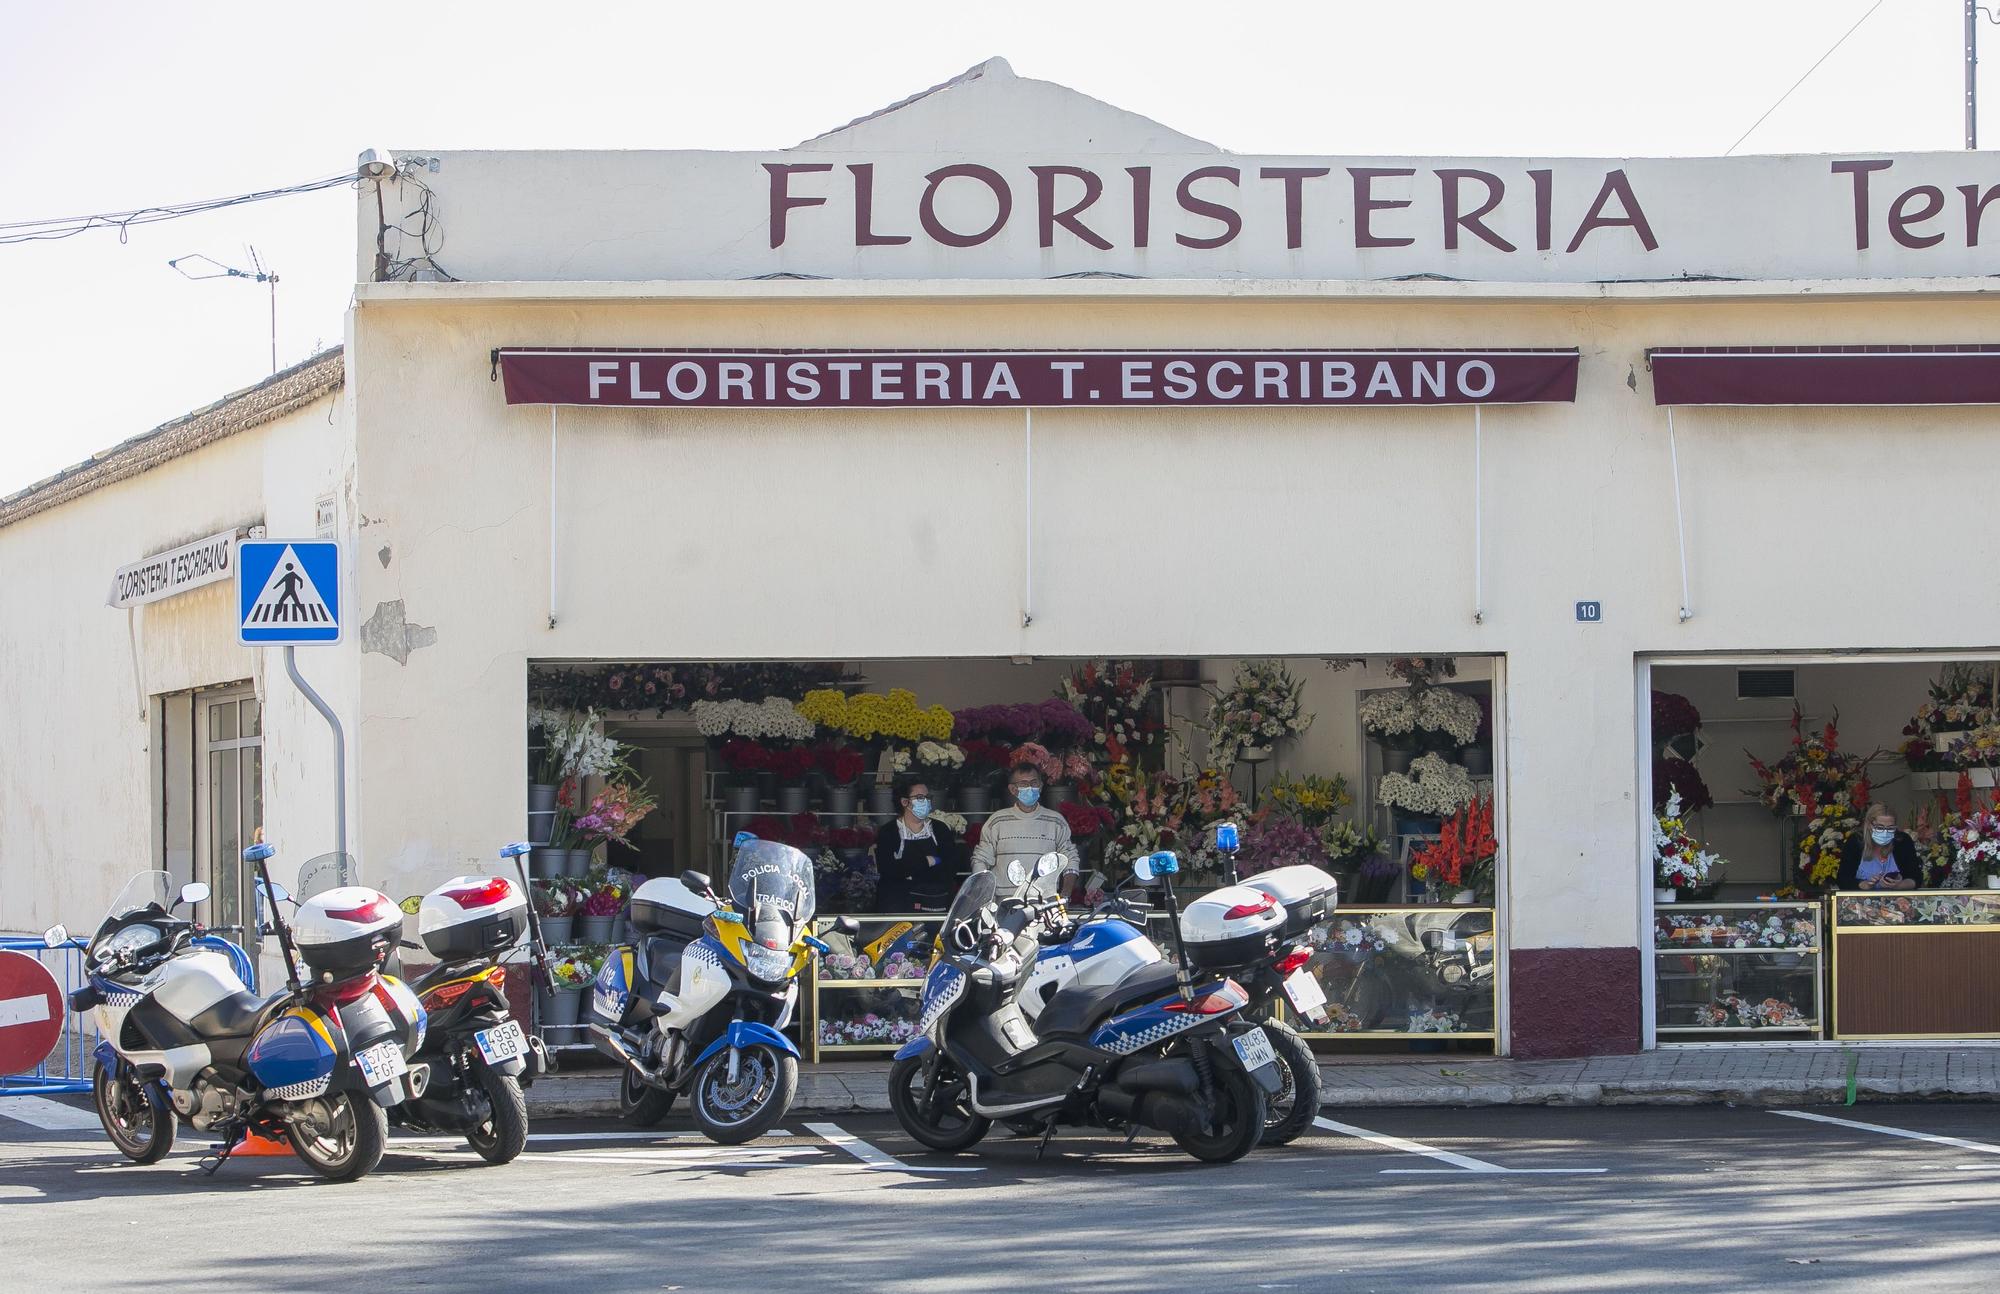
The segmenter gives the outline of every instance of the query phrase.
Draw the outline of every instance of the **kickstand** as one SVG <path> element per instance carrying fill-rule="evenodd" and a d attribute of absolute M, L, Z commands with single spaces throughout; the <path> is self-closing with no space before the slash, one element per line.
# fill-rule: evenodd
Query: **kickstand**
<path fill-rule="evenodd" d="M 1038 1163 L 1042 1159 L 1053 1136 L 1056 1124 L 1055 1120 L 1052 1116 L 1046 1124 L 1036 1152 L 1035 1159 Z"/>
<path fill-rule="evenodd" d="M 1141 1130 L 1139 1125 L 1135 1123 L 1128 1127 L 1128 1131 L 1125 1140 L 1124 1145 L 1128 1148 L 1134 1144 Z"/>
<path fill-rule="evenodd" d="M 198 1166 L 205 1176 L 213 1177 L 228 1159 L 238 1142 L 216 1144 L 198 1160 Z"/>

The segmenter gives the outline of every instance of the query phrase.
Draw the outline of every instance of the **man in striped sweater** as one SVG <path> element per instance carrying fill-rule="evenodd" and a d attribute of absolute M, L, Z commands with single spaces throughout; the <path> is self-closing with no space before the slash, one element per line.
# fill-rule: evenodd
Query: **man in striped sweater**
<path fill-rule="evenodd" d="M 1042 771 L 1031 763 L 1019 763 L 1011 770 L 1008 789 L 1010 803 L 987 818 L 971 860 L 972 871 L 995 870 L 1000 894 L 1017 893 L 1022 887 L 1013 883 L 1008 875 L 1008 864 L 1018 859 L 1030 867 L 1045 853 L 1060 852 L 1066 858 L 1057 890 L 1066 899 L 1080 875 L 1080 854 L 1072 839 L 1068 822 L 1059 811 L 1039 803 L 1044 782 Z"/>

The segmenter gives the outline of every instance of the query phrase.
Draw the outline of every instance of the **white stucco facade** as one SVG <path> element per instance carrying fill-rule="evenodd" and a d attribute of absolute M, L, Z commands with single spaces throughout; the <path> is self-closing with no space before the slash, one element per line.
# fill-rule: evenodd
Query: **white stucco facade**
<path fill-rule="evenodd" d="M 111 567 L 230 523 L 309 530 L 314 496 L 334 490 L 349 554 L 350 635 L 306 666 L 350 718 L 351 834 L 369 882 L 402 896 L 481 863 L 523 828 L 528 661 L 1490 655 L 1503 713 L 1504 940 L 1511 951 L 1639 950 L 1651 912 L 1641 839 L 1650 774 L 1640 728 L 1646 663 L 1656 657 L 1882 652 L 1974 656 L 2000 651 L 1999 538 L 1980 506 L 1937 506 L 1940 491 L 1990 478 L 2000 430 L 1991 407 L 1690 409 L 1677 412 L 1674 447 L 1651 388 L 1647 350 L 1671 346 L 1954 344 L 2000 340 L 1984 254 L 1964 244 L 1853 246 L 1851 181 L 1820 158 L 1633 165 L 1670 257 L 1648 261 L 1630 226 L 1597 230 L 1579 257 L 1289 251 L 1282 207 L 1245 214 L 1262 249 L 1207 263 L 1190 253 L 1038 247 L 1030 169 L 1045 147 L 1106 174 L 1164 156 L 1260 167 L 1064 90 L 990 74 L 784 154 L 447 154 L 410 168 L 451 239 L 429 249 L 380 231 L 365 183 L 343 395 L 0 531 L 6 605 L 0 664 L 20 710 L 0 796 L 0 927 L 88 917 L 106 849 L 142 857 L 153 828 L 144 797 L 147 696 L 248 677 L 269 700 L 265 794 L 273 838 L 296 860 L 327 848 L 325 727 L 234 634 L 221 585 L 127 616 L 98 605 Z M 991 410 L 576 409 L 504 404 L 493 352 L 518 347 L 1230 350 L 1577 347 L 1576 401 L 1480 409 L 1463 408 L 1035 409 Z M 812 243 L 826 227 L 859 228 L 839 204 L 790 211 L 803 246 L 771 246 L 769 164 L 880 165 L 882 232 L 909 210 L 926 171 L 971 159 L 1027 180 L 1007 236 L 977 248 Z M 1807 184 L 1818 207 L 1788 249 L 1772 227 L 1714 225 L 1729 203 L 1785 203 Z M 1990 158 L 1908 158 L 1875 175 L 1976 185 Z M 1499 163 L 1339 159 L 1359 169 L 1496 169 Z M 1457 270 L 1478 282 L 1376 280 Z M 1559 163 L 1555 171 L 1600 176 L 1620 163 Z M 1578 623 L 1579 600 L 1601 601 L 1602 622 Z M 1532 208 L 1504 231 L 1532 244 Z M 1148 278 L 1050 278 L 1110 268 Z M 1605 283 L 1691 274 L 1736 280 Z"/>

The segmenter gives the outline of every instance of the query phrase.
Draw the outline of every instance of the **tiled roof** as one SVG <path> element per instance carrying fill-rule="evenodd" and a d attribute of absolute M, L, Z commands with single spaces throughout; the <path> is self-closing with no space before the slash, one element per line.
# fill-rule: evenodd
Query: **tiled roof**
<path fill-rule="evenodd" d="M 344 383 L 343 349 L 336 346 L 216 402 L 132 438 L 22 490 L 0 498 L 0 528 L 241 432 L 259 426 L 340 390 Z"/>

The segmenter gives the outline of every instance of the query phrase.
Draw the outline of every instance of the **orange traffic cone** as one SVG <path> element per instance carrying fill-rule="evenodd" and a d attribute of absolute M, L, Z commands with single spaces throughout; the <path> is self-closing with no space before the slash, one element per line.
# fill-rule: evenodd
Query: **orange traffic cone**
<path fill-rule="evenodd" d="M 231 1152 L 232 1157 L 289 1156 L 293 1153 L 288 1139 L 281 1132 L 277 1139 L 267 1138 L 254 1132 L 247 1133 L 242 1140 Z"/>

